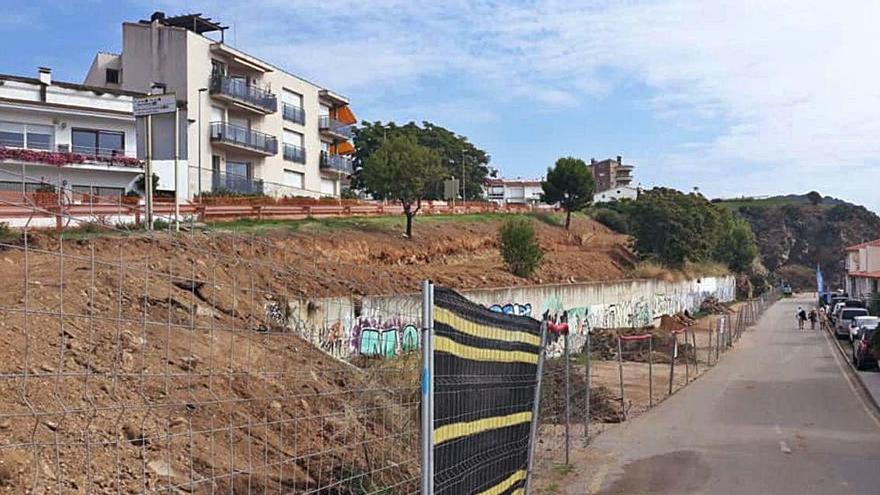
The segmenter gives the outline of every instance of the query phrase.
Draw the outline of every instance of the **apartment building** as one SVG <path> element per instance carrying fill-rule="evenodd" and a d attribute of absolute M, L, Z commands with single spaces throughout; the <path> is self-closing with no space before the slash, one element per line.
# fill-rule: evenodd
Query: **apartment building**
<path fill-rule="evenodd" d="M 135 188 L 137 179 L 143 174 L 143 164 L 136 156 L 136 130 L 131 101 L 139 94 L 119 89 L 106 89 L 73 83 L 54 81 L 50 68 L 40 68 L 35 77 L 0 75 L 0 193 L 11 201 L 21 201 L 20 192 L 64 188 L 70 201 L 82 201 L 85 196 L 117 197 Z"/>
<path fill-rule="evenodd" d="M 240 193 L 260 193 L 278 196 L 338 196 L 345 180 L 353 172 L 351 130 L 356 121 L 346 97 L 289 73 L 229 45 L 224 40 L 225 26 L 199 14 L 169 17 L 158 11 L 148 20 L 123 23 L 123 48 L 121 54 L 98 53 L 86 77 L 86 84 L 142 92 L 154 91 L 157 84 L 165 91 L 174 93 L 184 109 L 187 125 L 183 156 L 189 163 L 188 188 L 191 197 L 201 191 L 230 191 Z"/>
<path fill-rule="evenodd" d="M 846 247 L 845 269 L 846 267 L 845 290 L 853 298 L 867 299 L 875 293 L 880 292 L 880 255 L 880 239 Z"/>
<path fill-rule="evenodd" d="M 634 169 L 633 165 L 624 164 L 622 160 L 622 156 L 618 155 L 615 159 L 607 159 L 599 161 L 593 158 L 588 166 L 593 176 L 596 183 L 596 192 L 599 193 L 613 189 L 629 186 L 633 180 L 632 173 Z"/>
<path fill-rule="evenodd" d="M 508 179 L 490 178 L 485 180 L 483 187 L 484 193 L 487 199 L 502 205 L 507 204 L 535 204 L 540 203 L 543 191 L 541 179 Z"/>

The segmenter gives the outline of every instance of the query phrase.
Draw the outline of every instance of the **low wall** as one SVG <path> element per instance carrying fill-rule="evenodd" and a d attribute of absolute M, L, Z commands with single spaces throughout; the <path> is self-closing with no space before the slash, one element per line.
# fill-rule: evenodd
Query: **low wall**
<path fill-rule="evenodd" d="M 470 299 L 499 311 L 525 315 L 540 319 L 546 313 L 552 318 L 568 320 L 575 348 L 579 348 L 587 332 L 592 328 L 614 328 L 646 326 L 663 314 L 672 314 L 686 310 L 694 313 L 704 299 L 711 296 L 725 303 L 734 300 L 736 293 L 734 276 L 704 278 L 678 282 L 641 279 L 601 282 L 463 290 L 463 294 Z M 409 295 L 368 296 L 358 299 L 339 297 L 288 302 L 288 327 L 334 356 L 345 359 L 357 355 L 392 357 L 411 348 L 421 320 L 421 297 L 418 293 Z M 556 346 L 550 346 L 551 355 L 557 352 Z"/>

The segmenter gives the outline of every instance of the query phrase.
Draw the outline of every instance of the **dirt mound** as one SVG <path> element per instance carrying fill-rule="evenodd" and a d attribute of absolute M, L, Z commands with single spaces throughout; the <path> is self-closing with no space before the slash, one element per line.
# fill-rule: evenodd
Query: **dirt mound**
<path fill-rule="evenodd" d="M 733 312 L 729 307 L 718 301 L 718 299 L 714 297 L 710 296 L 701 302 L 700 307 L 700 312 L 707 314 L 729 314 Z"/>
<path fill-rule="evenodd" d="M 566 391 L 565 384 L 565 363 L 563 359 L 550 359 L 545 362 L 540 418 L 542 424 L 560 424 L 565 422 L 565 416 Z M 592 421 L 607 423 L 616 423 L 622 420 L 619 404 L 619 399 L 605 386 L 590 387 L 590 416 Z M 572 364 L 570 372 L 570 382 L 571 398 L 570 409 L 572 422 L 581 422 L 587 403 L 585 370 L 583 365 Z"/>
<path fill-rule="evenodd" d="M 590 336 L 590 350 L 592 359 L 614 361 L 618 360 L 618 335 L 629 336 L 645 335 L 649 334 L 653 336 L 653 341 L 651 347 L 646 340 L 624 340 L 620 343 L 624 361 L 648 363 L 650 359 L 650 349 L 653 349 L 653 363 L 669 363 L 674 348 L 675 336 L 671 331 L 661 326 L 660 328 L 648 327 L 636 329 L 594 329 Z M 688 356 L 692 359 L 692 345 L 684 340 L 684 335 L 678 335 L 678 355 L 677 362 L 683 360 Z M 585 349 L 579 351 L 584 354 Z"/>

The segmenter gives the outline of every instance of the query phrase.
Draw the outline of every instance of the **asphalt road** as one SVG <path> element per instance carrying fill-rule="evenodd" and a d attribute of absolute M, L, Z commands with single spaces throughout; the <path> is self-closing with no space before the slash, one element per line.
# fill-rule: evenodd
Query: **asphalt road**
<path fill-rule="evenodd" d="M 594 439 L 594 446 L 598 453 L 590 476 L 576 487 L 569 487 L 568 493 L 631 494 L 780 494 L 880 494 L 880 418 L 857 393 L 843 367 L 843 359 L 822 331 L 797 331 L 794 315 L 797 304 L 808 304 L 808 299 L 787 299 L 775 304 L 714 369 L 651 411 Z"/>

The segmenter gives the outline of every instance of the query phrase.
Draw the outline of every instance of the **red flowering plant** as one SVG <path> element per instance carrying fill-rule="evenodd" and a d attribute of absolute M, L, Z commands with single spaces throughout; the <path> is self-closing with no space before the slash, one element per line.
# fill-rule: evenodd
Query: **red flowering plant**
<path fill-rule="evenodd" d="M 81 164 L 91 161 L 133 167 L 141 166 L 142 163 L 140 159 L 124 156 L 89 156 L 78 153 L 64 152 L 57 152 L 4 147 L 0 145 L 0 160 L 15 160 L 33 163 L 41 163 L 58 166 L 62 166 L 70 164 Z"/>

